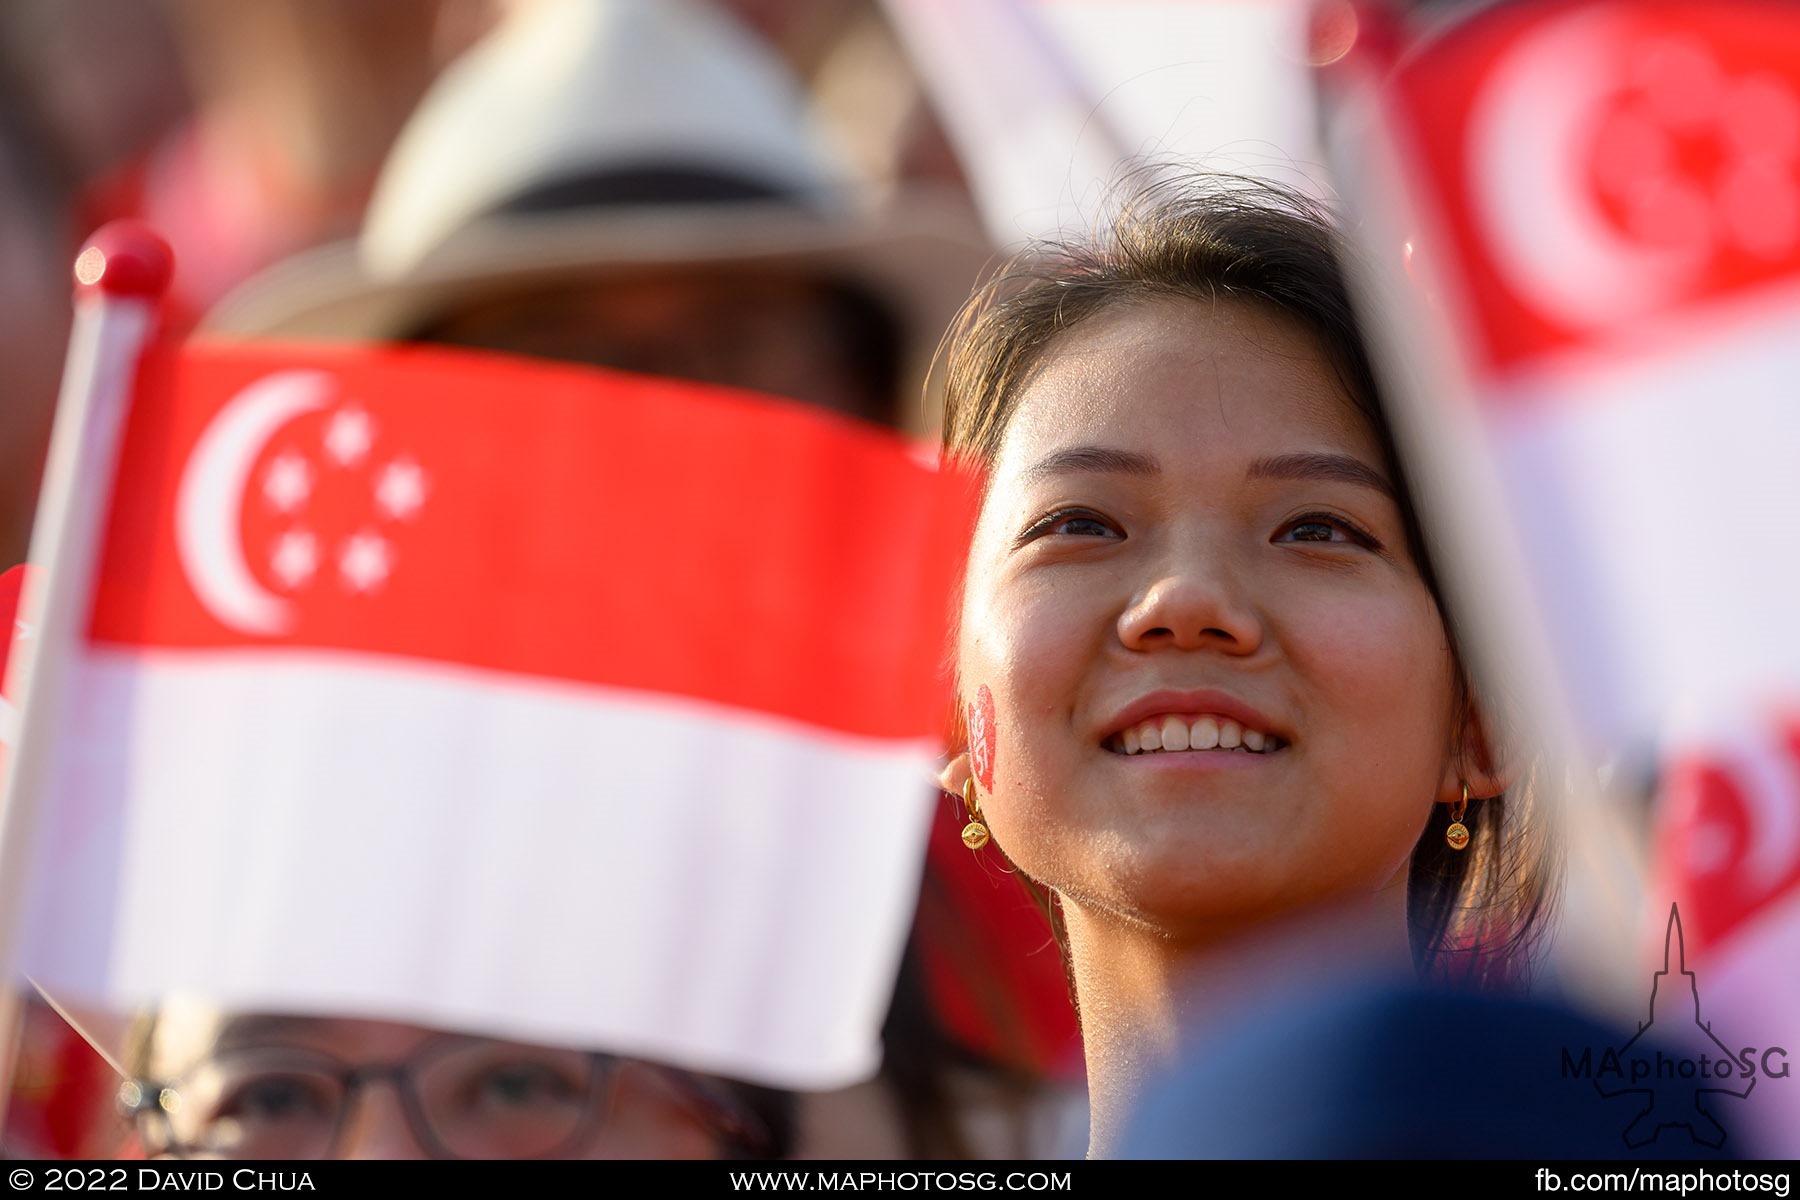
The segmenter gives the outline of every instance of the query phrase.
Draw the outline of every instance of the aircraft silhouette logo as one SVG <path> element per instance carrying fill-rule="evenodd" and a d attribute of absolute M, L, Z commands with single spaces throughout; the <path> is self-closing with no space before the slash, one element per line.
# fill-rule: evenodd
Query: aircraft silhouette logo
<path fill-rule="evenodd" d="M 1678 906 L 1672 905 L 1666 933 L 1663 966 L 1653 977 L 1648 1020 L 1639 1024 L 1637 1033 L 1617 1050 L 1607 1050 L 1593 1076 L 1593 1084 L 1602 1096 L 1638 1095 L 1647 1103 L 1632 1119 L 1622 1134 L 1627 1148 L 1640 1148 L 1656 1141 L 1665 1129 L 1685 1128 L 1696 1143 L 1712 1148 L 1722 1147 L 1727 1134 L 1711 1107 L 1713 1095 L 1746 1098 L 1757 1083 L 1750 1049 L 1734 1054 L 1713 1031 L 1711 1023 L 1702 1019 L 1696 977 L 1685 964 L 1685 950 Z M 1683 1054 L 1674 1047 L 1696 1046 L 1698 1054 Z M 1698 1032 L 1697 1038 L 1686 1028 L 1690 1022 Z"/>

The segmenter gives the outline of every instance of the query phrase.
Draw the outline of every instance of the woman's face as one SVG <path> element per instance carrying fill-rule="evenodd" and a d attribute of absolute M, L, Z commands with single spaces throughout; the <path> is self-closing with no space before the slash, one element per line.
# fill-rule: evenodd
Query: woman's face
<path fill-rule="evenodd" d="M 639 1062 L 612 1060 L 603 1067 L 586 1051 L 470 1036 L 404 1023 L 348 1017 L 229 1013 L 197 1001 L 178 998 L 159 1011 L 148 1067 L 158 1083 L 172 1082 L 180 1101 L 154 1126 L 148 1150 L 161 1154 L 170 1138 L 192 1156 L 235 1158 L 419 1158 L 440 1154 L 468 1158 L 522 1158 L 554 1153 L 563 1157 L 708 1159 L 725 1150 L 715 1095 L 723 1105 L 730 1095 L 716 1083 Z"/>
<path fill-rule="evenodd" d="M 972 755 L 987 824 L 1018 866 L 1075 905 L 1195 937 L 1332 898 L 1404 884 L 1406 864 L 1434 800 L 1455 799 L 1455 669 L 1442 618 L 1410 552 L 1389 464 L 1312 338 L 1290 319 L 1247 305 L 1166 299 L 1133 302 L 1096 315 L 1055 342 L 1024 389 L 1004 436 L 975 536 L 960 636 L 960 689 L 989 748 Z"/>

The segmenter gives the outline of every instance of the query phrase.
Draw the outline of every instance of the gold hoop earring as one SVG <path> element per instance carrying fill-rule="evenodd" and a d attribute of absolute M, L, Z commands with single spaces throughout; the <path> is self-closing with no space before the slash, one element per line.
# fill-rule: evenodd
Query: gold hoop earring
<path fill-rule="evenodd" d="M 1469 843 L 1471 836 L 1469 829 L 1462 822 L 1467 809 L 1470 793 L 1468 785 L 1465 781 L 1462 785 L 1462 793 L 1451 812 L 1451 823 L 1445 831 L 1446 843 L 1454 850 L 1463 851 Z"/>
<path fill-rule="evenodd" d="M 963 790 L 963 799 L 971 819 L 961 832 L 962 840 L 967 848 L 976 852 L 988 843 L 990 835 L 988 829 L 982 821 L 976 789 L 975 780 L 971 777 L 965 783 Z"/>

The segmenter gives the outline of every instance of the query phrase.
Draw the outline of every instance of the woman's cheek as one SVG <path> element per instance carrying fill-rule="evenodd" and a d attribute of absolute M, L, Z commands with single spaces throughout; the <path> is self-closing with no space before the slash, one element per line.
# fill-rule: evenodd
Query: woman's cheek
<path fill-rule="evenodd" d="M 1378 594 L 1357 605 L 1339 600 L 1295 613 L 1288 626 L 1307 630 L 1304 639 L 1289 637 L 1289 644 L 1305 645 L 1300 653 L 1311 676 L 1341 695 L 1362 695 L 1369 703 L 1357 707 L 1370 715 L 1383 713 L 1394 699 L 1412 699 L 1420 694 L 1423 682 L 1441 674 L 1451 662 L 1448 640 L 1436 608 L 1421 582 L 1417 587 L 1420 596 Z"/>

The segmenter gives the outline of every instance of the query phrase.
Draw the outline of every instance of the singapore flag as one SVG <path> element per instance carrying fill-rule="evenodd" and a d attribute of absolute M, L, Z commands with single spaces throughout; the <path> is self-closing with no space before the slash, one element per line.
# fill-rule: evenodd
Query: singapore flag
<path fill-rule="evenodd" d="M 352 1011 L 610 1049 L 786 1087 L 838 1087 L 872 1072 L 936 801 L 929 774 L 946 716 L 945 631 L 972 510 L 968 481 L 923 461 L 898 437 L 798 405 L 695 385 L 446 349 L 191 345 L 149 352 L 138 375 L 98 553 L 91 615 L 63 654 L 35 666 L 65 673 L 55 714 L 28 713 L 26 736 L 51 739 L 20 967 L 52 995 L 116 1008 L 181 989 L 260 1009 Z"/>
<path fill-rule="evenodd" d="M 1476 7 L 1430 28 L 1388 24 L 1371 5 L 1355 52 L 1324 77 L 1332 161 L 1387 309 L 1374 310 L 1414 454 L 1407 463 L 1449 519 L 1439 533 L 1488 639 L 1487 655 L 1528 663 L 1542 732 L 1570 736 L 1583 757 L 1661 773 L 1656 890 L 1679 898 L 1709 1018 L 1738 1045 L 1800 1045 L 1800 754 L 1793 701 L 1800 693 L 1800 397 L 1800 8 L 1752 0 L 1557 0 Z M 1762 1149 L 1778 1155 L 1800 1153 L 1800 1088 L 1772 1078 L 1745 1105 L 1753 1123 L 1782 1135 Z M 1667 900 L 1645 904 L 1646 938 L 1660 955 Z"/>

